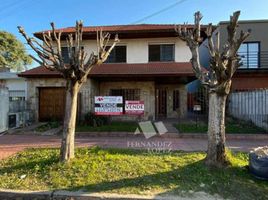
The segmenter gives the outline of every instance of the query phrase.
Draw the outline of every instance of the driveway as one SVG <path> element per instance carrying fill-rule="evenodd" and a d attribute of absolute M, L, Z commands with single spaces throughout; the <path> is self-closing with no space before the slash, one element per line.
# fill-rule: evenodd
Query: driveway
<path fill-rule="evenodd" d="M 99 146 L 104 147 L 127 148 L 144 148 L 146 149 L 153 146 L 154 147 L 175 150 L 192 151 L 205 151 L 207 147 L 207 140 L 200 138 L 159 138 L 159 137 L 147 139 L 141 136 L 137 137 L 77 137 L 75 141 L 77 147 L 86 147 Z M 0 137 L 0 160 L 14 154 L 27 148 L 54 147 L 59 147 L 61 140 L 59 136 L 46 136 L 24 135 L 4 135 Z M 264 146 L 268 144 L 268 139 L 228 139 L 227 142 L 227 146 L 231 149 L 235 151 L 245 151 L 247 152 L 256 147 L 260 146 Z"/>

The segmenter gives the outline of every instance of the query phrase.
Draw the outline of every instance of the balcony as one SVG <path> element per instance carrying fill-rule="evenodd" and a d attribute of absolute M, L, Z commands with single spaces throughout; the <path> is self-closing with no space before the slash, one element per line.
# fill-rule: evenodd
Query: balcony
<path fill-rule="evenodd" d="M 239 69 L 239 70 L 250 69 L 265 69 L 265 67 L 268 71 L 268 51 L 256 51 L 244 52 L 240 51 L 238 54 L 241 56 L 241 60 L 243 64 Z"/>

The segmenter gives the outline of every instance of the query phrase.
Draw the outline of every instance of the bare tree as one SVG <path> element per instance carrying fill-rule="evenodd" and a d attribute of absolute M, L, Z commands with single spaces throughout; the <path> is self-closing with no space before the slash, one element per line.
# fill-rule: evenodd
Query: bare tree
<path fill-rule="evenodd" d="M 209 111 L 208 134 L 208 147 L 206 160 L 206 164 L 210 166 L 222 167 L 229 163 L 226 156 L 225 141 L 225 115 L 226 99 L 230 91 L 232 79 L 232 77 L 239 66 L 241 66 L 241 59 L 237 53 L 240 46 L 250 33 L 241 31 L 240 35 L 236 37 L 236 32 L 238 25 L 238 19 L 241 11 L 236 11 L 230 18 L 229 26 L 227 26 L 228 38 L 227 42 L 223 46 L 222 51 L 220 48 L 220 35 L 218 31 L 215 35 L 215 41 L 212 35 L 213 29 L 212 24 L 209 24 L 207 28 L 208 46 L 207 46 L 211 57 L 210 61 L 210 65 L 208 70 L 203 69 L 200 64 L 199 57 L 199 45 L 202 40 L 200 35 L 201 27 L 200 23 L 202 16 L 200 12 L 195 12 L 195 25 L 192 31 L 185 27 L 177 26 L 176 29 L 180 38 L 186 42 L 190 49 L 192 54 L 192 58 L 191 61 L 194 73 L 201 83 L 207 87 L 209 91 Z"/>
<path fill-rule="evenodd" d="M 89 56 L 82 47 L 83 35 L 83 23 L 80 21 L 76 23 L 75 34 L 69 34 L 66 39 L 69 52 L 69 63 L 65 63 L 61 50 L 61 46 L 62 40 L 61 41 L 62 32 L 55 29 L 54 23 L 51 23 L 52 30 L 43 33 L 43 44 L 39 43 L 35 38 L 29 38 L 22 27 L 18 27 L 19 31 L 26 40 L 28 44 L 38 55 L 39 59 L 32 57 L 36 62 L 50 70 L 57 71 L 61 74 L 66 81 L 66 96 L 65 113 L 61 146 L 61 156 L 60 154 L 61 161 L 70 161 L 70 159 L 74 158 L 74 145 L 75 131 L 77 108 L 77 97 L 81 87 L 87 80 L 87 78 L 93 66 L 101 64 L 105 61 L 116 44 L 119 40 L 116 34 L 113 44 L 108 48 L 109 39 L 111 35 L 108 33 L 97 32 L 97 43 L 98 49 L 97 56 L 93 51 Z"/>

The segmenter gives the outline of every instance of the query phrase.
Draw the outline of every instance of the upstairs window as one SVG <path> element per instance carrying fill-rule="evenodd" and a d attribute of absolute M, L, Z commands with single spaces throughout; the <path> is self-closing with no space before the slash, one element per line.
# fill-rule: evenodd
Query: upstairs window
<path fill-rule="evenodd" d="M 69 55 L 69 48 L 67 47 L 61 47 L 61 52 L 63 59 L 64 63 L 69 63 L 70 62 Z M 73 53 L 75 51 L 75 47 L 73 47 L 72 49 Z M 81 49 L 84 49 L 84 47 L 81 47 Z"/>
<path fill-rule="evenodd" d="M 259 42 L 246 42 L 242 44 L 241 43 L 240 49 L 239 47 L 238 53 L 241 57 L 241 60 L 243 64 L 240 68 L 241 69 L 245 69 L 249 68 L 255 69 L 253 68 L 258 68 L 260 64 L 260 60 L 259 55 L 260 55 L 259 48 L 260 50 Z"/>
<path fill-rule="evenodd" d="M 149 45 L 149 62 L 162 61 L 174 61 L 174 55 L 175 51 L 174 44 L 162 44 L 158 45 Z"/>
<path fill-rule="evenodd" d="M 126 46 L 115 46 L 108 57 L 106 61 L 106 63 L 126 63 Z M 107 47 L 108 50 L 111 47 Z"/>

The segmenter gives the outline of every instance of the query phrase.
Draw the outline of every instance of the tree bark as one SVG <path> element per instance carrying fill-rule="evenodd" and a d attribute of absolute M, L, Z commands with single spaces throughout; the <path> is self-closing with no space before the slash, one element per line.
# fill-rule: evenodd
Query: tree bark
<path fill-rule="evenodd" d="M 206 163 L 208 166 L 215 167 L 223 167 L 229 164 L 227 159 L 225 145 L 225 108 L 227 96 L 227 94 L 219 94 L 215 92 L 210 92 L 209 97 L 209 112 L 208 133 L 208 148 L 207 152 Z"/>
<path fill-rule="evenodd" d="M 67 80 L 66 87 L 66 96 L 65 113 L 63 129 L 63 133 L 62 137 L 61 148 L 60 157 L 61 161 L 65 162 L 69 162 L 73 157 L 74 159 L 74 148 L 75 128 L 76 124 L 77 106 L 77 99 L 80 86 L 77 82 L 73 83 L 71 80 Z"/>

